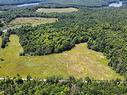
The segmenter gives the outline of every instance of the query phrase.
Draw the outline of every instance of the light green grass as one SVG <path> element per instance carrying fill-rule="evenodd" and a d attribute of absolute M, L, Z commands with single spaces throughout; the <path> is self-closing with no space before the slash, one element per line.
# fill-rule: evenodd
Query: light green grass
<path fill-rule="evenodd" d="M 78 9 L 74 8 L 40 8 L 35 11 L 37 12 L 50 13 L 69 13 L 78 11 Z"/>
<path fill-rule="evenodd" d="M 19 56 L 19 53 L 23 51 L 23 50 L 20 44 L 19 43 L 19 39 L 17 35 L 11 35 L 9 44 L 8 45 L 5 49 L 1 49 L 0 47 L 0 57 L 4 59 L 4 61 L 0 61 L 0 77 L 9 76 L 14 77 L 18 72 L 22 77 L 26 77 L 29 74 L 35 78 L 36 77 L 40 78 L 44 78 L 55 75 L 57 76 L 61 76 L 65 78 L 66 78 L 73 75 L 74 76 L 77 78 L 83 78 L 87 76 L 91 77 L 95 79 L 99 79 L 101 80 L 106 79 L 110 79 L 123 78 L 118 74 L 114 72 L 111 68 L 107 66 L 108 61 L 102 53 L 99 53 L 88 49 L 86 43 L 82 43 L 77 45 L 72 50 L 63 52 L 63 53 L 47 55 L 45 56 Z M 1 44 L 1 40 L 0 38 L 0 42 Z"/>
<path fill-rule="evenodd" d="M 19 17 L 21 18 L 17 18 L 11 21 L 8 26 L 11 26 L 9 27 L 14 26 L 20 25 L 29 24 L 34 26 L 42 24 L 51 23 L 58 21 L 58 19 L 56 18 L 48 18 L 34 17 Z"/>

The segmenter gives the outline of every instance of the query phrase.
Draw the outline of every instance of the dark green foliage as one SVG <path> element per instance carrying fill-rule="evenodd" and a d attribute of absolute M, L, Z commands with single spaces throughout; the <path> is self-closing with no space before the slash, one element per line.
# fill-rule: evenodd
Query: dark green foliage
<path fill-rule="evenodd" d="M 76 35 L 75 32 L 71 31 L 69 30 L 71 29 L 64 29 L 66 28 L 62 29 L 61 28 L 55 29 L 57 28 L 53 29 L 52 29 L 48 27 L 46 25 L 43 27 L 37 28 L 40 30 L 35 30 L 35 33 L 34 31 L 33 33 L 34 29 L 33 31 L 31 30 L 29 31 L 23 30 L 27 26 L 23 27 L 22 27 L 21 31 L 18 32 L 18 34 L 22 40 L 21 41 L 21 45 L 22 45 L 24 49 L 24 53 L 26 54 L 43 55 L 52 53 L 56 53 L 61 52 L 65 50 L 71 49 L 76 43 L 85 42 L 89 39 L 87 38 L 89 37 L 85 36 L 85 33 L 81 35 L 84 35 L 84 37 L 80 37 L 80 34 L 78 34 L 79 32 L 77 31 Z M 28 26 L 26 29 L 27 29 L 30 27 Z M 31 40 L 31 41 L 29 40 L 30 38 Z M 17 31 L 19 30 L 14 30 Z M 77 34 L 77 38 L 76 36 Z M 29 36 L 30 35 L 32 36 Z"/>
<path fill-rule="evenodd" d="M 3 27 L 4 25 L 0 19 L 0 27 Z"/>
<path fill-rule="evenodd" d="M 107 80 L 103 81 L 92 80 L 87 77 L 86 80 L 80 79 L 76 79 L 72 77 L 71 77 L 68 79 L 67 80 L 58 78 L 57 77 L 53 78 L 52 77 L 47 79 L 47 81 L 39 80 L 23 80 L 20 78 L 19 77 L 21 76 L 17 76 L 17 77 L 13 79 L 7 78 L 4 80 L 0 80 L 0 92 L 2 92 L 6 95 L 126 95 L 127 93 L 127 86 L 126 81 L 117 80 L 105 81 Z M 22 80 L 22 82 L 17 82 L 17 80 Z"/>
<path fill-rule="evenodd" d="M 2 36 L 2 34 L 3 34 L 1 30 L 0 31 L 0 36 Z"/>
<path fill-rule="evenodd" d="M 0 61 L 4 61 L 4 59 L 2 58 L 0 58 Z M 1 68 L 1 67 L 0 66 L 0 68 Z"/>
<path fill-rule="evenodd" d="M 6 47 L 8 42 L 9 42 L 9 38 L 11 33 L 11 30 L 7 30 L 6 33 L 3 33 L 2 40 L 1 48 L 5 48 Z"/>

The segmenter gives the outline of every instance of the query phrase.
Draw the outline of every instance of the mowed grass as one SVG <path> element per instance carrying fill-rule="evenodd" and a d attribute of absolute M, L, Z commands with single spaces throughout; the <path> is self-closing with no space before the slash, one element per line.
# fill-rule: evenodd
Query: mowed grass
<path fill-rule="evenodd" d="M 37 12 L 50 13 L 69 13 L 78 11 L 78 9 L 76 8 L 40 8 L 35 11 Z"/>
<path fill-rule="evenodd" d="M 53 54 L 44 56 L 19 56 L 19 53 L 23 51 L 23 50 L 20 44 L 19 43 L 19 39 L 17 35 L 11 35 L 10 40 L 11 41 L 5 49 L 1 49 L 0 47 L 0 57 L 4 59 L 4 61 L 0 61 L 0 77 L 11 76 L 9 77 L 14 77 L 18 73 L 25 78 L 29 73 L 32 77 L 37 78 L 44 78 L 49 77 L 54 75 L 57 76 L 61 76 L 65 78 L 70 77 L 68 76 L 73 76 L 77 78 L 83 78 L 87 76 L 88 76 L 95 79 L 103 80 L 107 80 L 119 78 L 124 78 L 111 69 L 111 68 L 107 66 L 108 61 L 102 53 L 99 53 L 88 49 L 86 43 L 82 43 L 77 45 L 72 49 L 70 51 L 66 51 L 62 53 L 57 54 Z M 1 44 L 1 40 L 0 38 L 0 42 Z"/>
<path fill-rule="evenodd" d="M 11 21 L 8 26 L 12 26 L 23 25 L 29 24 L 33 26 L 40 25 L 40 24 L 53 23 L 59 20 L 56 18 L 48 18 L 34 17 L 19 17 L 21 18 L 17 18 Z"/>

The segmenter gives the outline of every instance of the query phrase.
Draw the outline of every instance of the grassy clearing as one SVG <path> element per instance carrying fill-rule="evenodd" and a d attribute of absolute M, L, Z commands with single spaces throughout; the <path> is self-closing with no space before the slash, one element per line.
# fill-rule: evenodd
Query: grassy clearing
<path fill-rule="evenodd" d="M 17 35 L 11 35 L 10 40 L 11 41 L 5 49 L 1 49 L 0 47 L 0 57 L 4 59 L 4 61 L 0 61 L 0 77 L 9 76 L 14 77 L 18 72 L 22 77 L 26 77 L 29 74 L 34 77 L 43 78 L 48 77 L 54 75 L 58 76 L 62 76 L 65 78 L 67 78 L 69 76 L 76 76 L 74 77 L 79 78 L 87 76 L 91 77 L 95 79 L 102 79 L 100 80 L 107 79 L 111 79 L 122 78 L 120 75 L 115 73 L 111 68 L 107 66 L 108 61 L 107 60 L 103 55 L 102 53 L 99 53 L 88 49 L 86 43 L 82 43 L 77 45 L 72 50 L 63 52 L 64 53 L 57 54 L 53 54 L 45 56 L 19 56 L 19 53 L 23 51 L 23 50 L 19 43 L 19 39 Z M 0 38 L 0 42 L 1 44 L 1 40 Z"/>
<path fill-rule="evenodd" d="M 78 11 L 78 9 L 74 8 L 39 8 L 39 10 L 38 8 L 36 12 L 50 13 L 69 13 Z"/>
<path fill-rule="evenodd" d="M 34 26 L 42 24 L 51 23 L 58 21 L 58 19 L 56 18 L 46 18 L 32 17 L 19 17 L 21 18 L 17 18 L 11 21 L 8 26 L 15 26 L 20 25 L 29 24 Z"/>

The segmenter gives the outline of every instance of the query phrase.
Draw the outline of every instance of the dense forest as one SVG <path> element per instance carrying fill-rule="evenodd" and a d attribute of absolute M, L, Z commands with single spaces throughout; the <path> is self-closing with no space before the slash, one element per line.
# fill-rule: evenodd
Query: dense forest
<path fill-rule="evenodd" d="M 13 78 L 14 79 L 7 78 L 3 80 L 0 80 L 0 94 L 5 95 L 126 95 L 127 93 L 127 87 L 126 80 L 124 81 L 118 80 L 120 79 L 108 81 L 102 81 L 92 80 L 88 77 L 87 77 L 84 79 L 76 79 L 73 77 L 69 77 L 68 79 L 64 80 L 62 78 L 58 77 L 50 77 L 45 80 L 40 80 L 38 79 L 34 80 L 30 78 L 32 77 L 28 75 L 26 80 L 23 80 L 18 74 L 17 77 Z"/>

